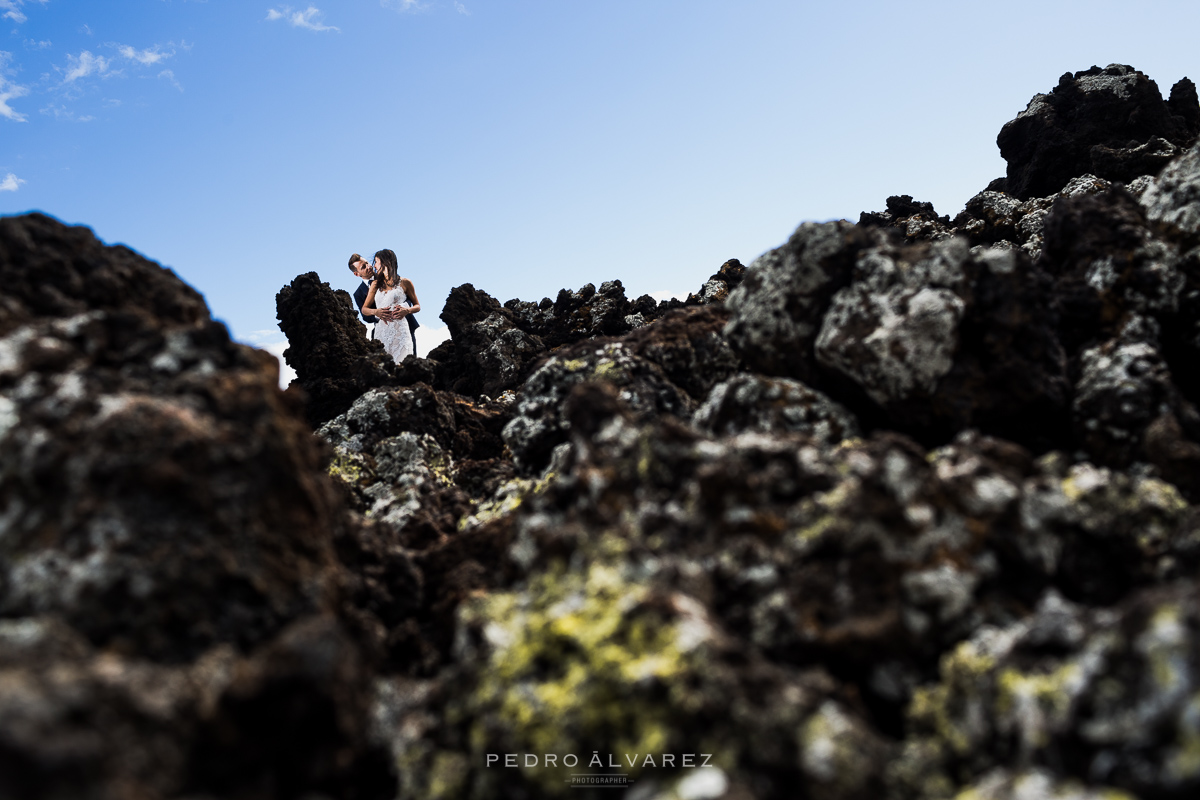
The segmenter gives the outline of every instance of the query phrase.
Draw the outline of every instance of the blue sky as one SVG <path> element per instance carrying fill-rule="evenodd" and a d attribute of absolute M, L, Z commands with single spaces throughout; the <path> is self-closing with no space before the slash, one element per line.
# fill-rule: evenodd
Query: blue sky
<path fill-rule="evenodd" d="M 1200 80 L 1194 37 L 1200 26 L 1200 6 L 1179 2 L 836 3 L 686 0 L 325 0 L 287 4 L 241 0 L 0 0 L 0 215 L 36 210 L 91 227 L 108 243 L 124 243 L 174 270 L 200 291 L 237 339 L 280 348 L 273 296 L 298 273 L 316 271 L 335 287 L 353 289 L 346 256 L 391 247 L 418 289 L 430 333 L 450 287 L 469 281 L 500 299 L 553 297 L 559 290 L 619 278 L 631 294 L 692 291 L 728 257 L 749 261 L 786 239 L 798 223 L 880 210 L 889 194 L 910 194 L 951 215 L 1004 169 L 994 137 L 1037 91 L 1050 91 L 1061 73 L 1118 61 L 1146 71 L 1164 91 L 1185 74 Z"/>

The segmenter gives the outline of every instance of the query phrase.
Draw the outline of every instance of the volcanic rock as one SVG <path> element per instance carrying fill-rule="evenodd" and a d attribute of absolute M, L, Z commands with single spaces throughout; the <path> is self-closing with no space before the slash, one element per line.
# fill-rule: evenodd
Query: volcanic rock
<path fill-rule="evenodd" d="M 1194 88 L 1183 80 L 1165 103 L 1142 73 L 1118 66 L 1069 76 L 1000 134 L 1011 166 L 952 219 L 904 194 L 858 222 L 807 223 L 748 268 L 731 259 L 684 301 L 627 300 L 619 280 L 504 305 L 467 283 L 452 291 L 445 316 L 453 337 L 425 358 L 394 365 L 364 338 L 347 299 L 307 274 L 278 298 L 301 379 L 283 394 L 269 357 L 231 343 L 197 295 L 156 265 L 40 216 L 1 221 L 0 367 L 0 796 L 118 798 L 543 798 L 576 795 L 571 772 L 622 772 L 642 800 L 742 798 L 836 800 L 1188 798 L 1200 787 L 1199 677 L 1200 463 L 1200 244 L 1193 223 L 1198 150 L 1179 155 L 1200 125 Z M 305 399 L 315 438 L 298 418 Z"/>
<path fill-rule="evenodd" d="M 1192 144 L 1200 130 L 1200 115 L 1194 83 L 1185 78 L 1173 87 L 1169 100 L 1164 101 L 1155 82 L 1131 67 L 1117 64 L 1064 75 L 1049 94 L 1037 94 L 1022 113 L 1004 126 L 996 140 L 1002 155 L 1008 163 L 1006 192 L 1020 200 L 1050 195 L 1060 190 L 1072 178 L 1088 173 L 1110 180 L 1128 182 L 1141 175 L 1155 173 Z"/>
<path fill-rule="evenodd" d="M 169 272 L 124 248 L 105 248 L 84 228 L 70 228 L 39 214 L 0 220 L 0 281 L 7 287 L 0 308 L 0 744 L 0 794 L 15 797 L 163 797 L 214 792 L 227 796 L 296 796 L 303 787 L 342 797 L 385 797 L 391 769 L 371 747 L 361 715 L 368 697 L 359 649 L 332 614 L 339 606 L 343 575 L 333 543 L 345 525 L 337 494 L 321 471 L 321 453 L 292 398 L 278 391 L 278 365 L 265 353 L 231 342 L 224 327 L 210 318 L 201 297 Z"/>
<path fill-rule="evenodd" d="M 760 256 L 747 270 L 739 287 L 731 293 L 726 305 L 731 316 L 724 332 L 731 345 L 748 366 L 767 374 L 791 377 L 804 381 L 811 380 L 816 369 L 812 350 L 820 327 L 820 321 L 834 293 L 848 283 L 859 251 L 887 239 L 847 222 L 803 223 L 783 246 Z"/>
<path fill-rule="evenodd" d="M 999 783 L 996 768 L 1035 769 L 1046 764 L 1076 764 L 1096 795 L 1107 796 L 1117 786 L 1143 797 L 1183 797 L 1196 790 L 1200 776 L 1188 754 L 1198 733 L 1194 709 L 1196 597 L 1193 585 L 1176 585 L 1141 593 L 1115 610 L 1088 610 L 1048 593 L 1031 617 L 1004 627 L 984 628 L 943 658 L 939 684 L 919 690 L 909 713 L 914 734 L 890 772 L 894 797 L 939 796 L 958 784 L 974 782 Z"/>
<path fill-rule="evenodd" d="M 298 276 L 277 294 L 276 303 L 280 328 L 288 338 L 289 346 L 283 353 L 284 360 L 298 373 L 294 383 L 305 391 L 307 416 L 314 426 L 343 413 L 355 399 L 370 388 L 396 384 L 394 363 L 379 341 L 366 339 L 366 327 L 359 321 L 352 299 L 344 290 L 335 291 L 314 272 Z"/>
<path fill-rule="evenodd" d="M 845 439 L 859 436 L 858 424 L 853 415 L 844 407 L 797 381 L 784 378 L 770 378 L 742 372 L 717 385 L 694 415 L 693 422 L 698 428 L 710 432 L 728 435 L 750 431 L 765 433 L 790 431 L 804 433 L 827 445 L 835 445 Z"/>
<path fill-rule="evenodd" d="M 503 437 L 518 467 L 524 470 L 542 469 L 546 465 L 555 446 L 567 440 L 571 427 L 564 403 L 573 386 L 588 382 L 600 382 L 614 386 L 619 390 L 622 405 L 642 416 L 665 414 L 683 417 L 689 414 L 694 405 L 688 396 L 672 383 L 655 363 L 635 355 L 622 343 L 588 342 L 565 350 L 549 359 L 531 375 L 524 385 L 512 419 L 503 429 Z"/>

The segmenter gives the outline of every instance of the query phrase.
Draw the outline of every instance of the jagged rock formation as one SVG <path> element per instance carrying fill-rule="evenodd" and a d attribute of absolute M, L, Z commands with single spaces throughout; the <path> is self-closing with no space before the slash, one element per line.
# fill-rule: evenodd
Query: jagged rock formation
<path fill-rule="evenodd" d="M 298 276 L 278 293 L 276 303 L 280 328 L 289 339 L 289 347 L 284 353 L 285 361 L 298 373 L 295 382 L 305 393 L 307 413 L 311 422 L 318 424 L 345 411 L 354 400 L 370 388 L 396 384 L 396 366 L 379 341 L 366 339 L 366 329 L 354 311 L 352 298 L 344 290 L 334 291 L 313 272 Z"/>
<path fill-rule="evenodd" d="M 310 273 L 278 295 L 298 385 L 279 394 L 268 361 L 230 342 L 196 295 L 138 256 L 38 216 L 0 222 L 0 308 L 0 794 L 37 797 L 538 798 L 572 796 L 571 772 L 624 773 L 639 800 L 777 798 L 828 800 L 1187 798 L 1200 791 L 1200 607 L 1200 372 L 1200 145 L 1200 105 L 1185 79 L 1164 102 L 1147 76 L 1120 65 L 1068 75 L 1000 134 L 1010 169 L 951 218 L 904 194 L 853 223 L 809 223 L 746 268 L 730 260 L 685 302 L 628 301 L 619 280 L 534 303 L 498 300 L 468 284 L 453 290 L 443 315 L 454 337 L 427 358 L 395 365 L 363 338 L 348 302 Z M 303 435 L 301 402 L 318 437 Z"/>
<path fill-rule="evenodd" d="M 555 302 L 546 297 L 538 304 L 512 300 L 502 305 L 488 294 L 467 283 L 452 290 L 441 314 L 452 336 L 425 359 L 395 365 L 377 342 L 365 340 L 365 328 L 354 313 L 351 300 L 344 291 L 335 292 L 314 273 L 300 275 L 277 295 L 278 318 L 290 344 L 283 358 L 297 371 L 296 385 L 304 392 L 309 420 L 316 426 L 345 412 L 353 401 L 369 389 L 424 384 L 465 397 L 496 397 L 519 386 L 540 359 L 563 346 L 599 336 L 626 334 L 673 311 L 721 304 L 741 280 L 745 268 L 736 260 L 730 260 L 705 282 L 698 294 L 690 294 L 686 301 L 670 300 L 657 303 L 649 296 L 627 301 L 621 281 L 604 282 L 598 292 L 590 283 L 575 293 L 563 289 Z M 710 336 L 703 348 L 723 347 L 720 337 Z M 728 353 L 717 359 L 728 363 Z"/>
<path fill-rule="evenodd" d="M 1130 66 L 1113 64 L 1103 69 L 1096 67 L 1081 72 L 1064 74 L 1050 94 L 1037 94 L 1024 111 L 1002 129 L 996 141 L 1009 166 L 1004 191 L 1021 201 L 1055 193 L 1073 178 L 1088 173 L 1110 180 L 1128 182 L 1142 175 L 1154 174 L 1187 149 L 1200 133 L 1200 114 L 1195 83 L 1185 78 L 1173 86 L 1168 99 L 1164 101 L 1156 83 Z"/>

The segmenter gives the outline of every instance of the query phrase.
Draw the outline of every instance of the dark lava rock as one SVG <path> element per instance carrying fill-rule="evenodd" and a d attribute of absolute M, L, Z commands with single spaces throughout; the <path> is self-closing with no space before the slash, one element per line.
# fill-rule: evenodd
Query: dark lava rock
<path fill-rule="evenodd" d="M 426 682 L 397 681 L 381 700 L 405 787 L 416 796 L 444 784 L 465 795 L 547 791 L 560 769 L 512 771 L 499 778 L 485 767 L 487 754 L 505 746 L 520 752 L 571 752 L 589 742 L 602 753 L 715 752 L 730 786 L 753 786 L 757 796 L 882 797 L 882 776 L 903 768 L 886 736 L 902 736 L 906 708 L 937 682 L 939 657 L 975 632 L 1017 623 L 1049 591 L 1083 603 L 1117 603 L 1144 585 L 1186 574 L 1197 564 L 1197 537 L 1184 502 L 1168 484 L 1084 465 L 1068 466 L 1061 455 L 1038 460 L 1009 443 L 968 434 L 932 454 L 894 434 L 832 447 L 798 434 L 704 436 L 667 416 L 638 418 L 615 386 L 594 381 L 576 384 L 565 400 L 570 451 L 556 458 L 556 472 L 508 513 L 515 530 L 503 562 L 522 579 L 463 600 L 451 664 Z M 640 766 L 630 771 L 640 781 L 684 779 Z M 736 659 L 726 646 L 739 642 Z"/>
<path fill-rule="evenodd" d="M 394 363 L 379 341 L 366 339 L 366 327 L 358 318 L 352 299 L 344 290 L 335 291 L 314 272 L 298 276 L 278 293 L 276 299 L 278 324 L 290 343 L 283 355 L 285 360 L 297 373 L 294 383 L 305 391 L 307 416 L 314 426 L 343 413 L 356 398 L 370 388 L 397 383 L 394 376 Z"/>
<path fill-rule="evenodd" d="M 550 358 L 531 375 L 522 388 L 513 419 L 504 428 L 503 437 L 518 467 L 526 471 L 537 470 L 546 466 L 555 447 L 567 440 L 571 427 L 564 403 L 572 388 L 581 383 L 601 382 L 618 388 L 622 402 L 637 414 L 648 416 L 663 414 L 685 417 L 692 411 L 693 403 L 688 396 L 672 383 L 656 363 L 636 355 L 623 342 L 584 342 L 564 350 Z"/>
<path fill-rule="evenodd" d="M 460 394 L 473 396 L 483 394 L 494 397 L 517 385 L 527 375 L 529 364 L 547 349 L 541 339 L 517 327 L 513 321 L 513 313 L 485 292 L 475 289 L 470 283 L 451 289 L 441 316 L 449 328 L 454 345 L 442 353 L 431 353 L 431 358 L 440 358 L 452 366 L 443 379 L 445 388 Z"/>
<path fill-rule="evenodd" d="M 1056 200 L 1045 220 L 1043 253 L 1039 265 L 1055 276 L 1056 284 L 1052 294 L 1058 314 L 1062 340 L 1071 351 L 1113 336 L 1131 313 L 1153 318 L 1170 316 L 1177 310 L 1186 279 L 1179 268 L 1180 256 L 1176 245 L 1154 234 L 1139 203 L 1126 190 L 1116 189 Z"/>
<path fill-rule="evenodd" d="M 723 305 L 715 303 L 672 310 L 653 324 L 639 327 L 623 339 L 624 344 L 633 353 L 658 365 L 672 382 L 694 399 L 702 400 L 714 386 L 737 370 L 741 362 L 725 338 L 723 330 L 730 316 Z"/>
<path fill-rule="evenodd" d="M 241 657 L 228 647 L 216 647 L 191 664 L 167 665 L 112 652 L 99 652 L 52 618 L 0 619 L 0 796 L 11 798 L 65 797 L 127 800 L 164 797 L 296 798 L 316 790 L 328 797 L 387 800 L 394 796 L 395 781 L 385 753 L 368 743 L 362 718 L 368 711 L 367 679 L 354 646 L 331 620 L 318 618 L 288 626 L 253 657 Z"/>
<path fill-rule="evenodd" d="M 224 327 L 210 318 L 201 297 L 169 272 L 124 248 L 104 248 L 89 231 L 31 215 L 0 220 L 0 280 L 6 288 L 0 308 L 0 705 L 0 792 L 3 796 L 129 798 L 178 796 L 291 797 L 310 790 L 336 797 L 387 797 L 390 767 L 368 743 L 364 718 L 366 676 L 357 647 L 334 618 L 345 582 L 333 543 L 345 524 L 337 493 L 320 471 L 321 453 L 293 399 L 278 390 L 278 367 L 269 355 L 231 342 Z"/>
<path fill-rule="evenodd" d="M 908 431 L 928 441 L 946 440 L 955 431 L 974 426 L 1042 448 L 1061 440 L 1067 401 L 1066 365 L 1044 289 L 1049 280 L 1019 252 L 1002 250 L 970 251 L 962 238 L 904 247 L 865 235 L 846 223 L 802 226 L 788 245 L 757 260 L 727 305 L 732 317 L 725 331 L 745 362 L 765 372 L 794 378 L 831 393 L 874 421 Z M 862 394 L 846 392 L 847 383 Z"/>
<path fill-rule="evenodd" d="M 643 800 L 690 798 L 852 800 L 1184 799 L 1200 788 L 1196 577 L 1200 571 L 1200 371 L 1200 149 L 1172 157 L 1200 123 L 1194 88 L 1181 81 L 1166 104 L 1142 74 L 1120 66 L 1070 76 L 1001 133 L 1027 151 L 951 220 L 905 195 L 852 223 L 808 224 L 746 269 L 731 260 L 684 301 L 629 300 L 618 281 L 504 305 L 468 284 L 452 291 L 445 318 L 454 336 L 427 358 L 389 366 L 363 338 L 346 300 L 306 275 L 281 294 L 323 416 L 316 443 L 296 417 L 302 392 L 278 393 L 267 357 L 230 343 L 197 296 L 152 264 L 39 216 L 0 223 L 0 327 L 0 795 L 98 798 L 543 798 L 573 794 L 571 771 L 621 768 Z M 318 372 L 341 369 L 324 395 Z M 520 753 L 518 768 L 488 762 Z"/>
<path fill-rule="evenodd" d="M 735 259 L 727 261 L 705 283 L 698 294 L 690 294 L 686 301 L 673 300 L 656 303 L 648 294 L 630 302 L 619 279 L 602 283 L 598 291 L 591 283 L 574 292 L 562 289 L 555 300 L 544 298 L 538 303 L 512 299 L 502 305 L 486 293 L 467 284 L 452 289 L 441 317 L 450 329 L 452 339 L 429 354 L 430 359 L 437 362 L 435 387 L 470 396 L 482 394 L 493 397 L 518 388 L 544 353 L 593 337 L 625 335 L 679 308 L 722 304 L 741 279 L 745 268 Z M 715 342 L 698 346 L 711 349 Z"/>
<path fill-rule="evenodd" d="M 803 223 L 786 244 L 759 257 L 748 268 L 739 287 L 731 293 L 726 305 L 730 314 L 725 333 L 731 345 L 748 366 L 764 373 L 811 381 L 815 371 L 813 348 L 820 326 L 820 320 L 835 292 L 849 283 L 859 251 L 885 241 L 885 237 L 844 221 L 825 223 Z"/>
<path fill-rule="evenodd" d="M 1195 710 L 1196 665 L 1200 650 L 1195 633 L 1200 618 L 1194 584 L 1181 584 L 1140 593 L 1115 610 L 1086 609 L 1048 593 L 1031 616 L 1006 626 L 984 628 L 942 658 L 940 683 L 918 690 L 908 714 L 913 734 L 888 773 L 894 798 L 945 796 L 957 789 L 975 788 L 969 796 L 998 797 L 1032 796 L 1027 792 L 997 793 L 1004 784 L 1019 783 L 1044 787 L 1037 797 L 1069 797 L 1051 789 L 1056 783 L 1067 790 L 1060 765 L 1068 765 L 1072 776 L 1097 788 L 1093 796 L 1115 796 L 1117 786 L 1140 797 L 1187 797 L 1200 789 L 1200 773 L 1189 755 L 1200 732 Z"/>
<path fill-rule="evenodd" d="M 328 607 L 334 562 L 329 534 L 339 524 L 336 497 L 324 481 L 313 479 L 319 457 L 305 426 L 276 387 L 277 370 L 265 354 L 231 342 L 223 326 L 209 319 L 201 298 L 170 273 L 122 248 L 103 248 L 86 229 L 71 229 L 42 216 L 0 219 L 0 279 L 7 288 L 0 318 L 4 357 L 0 362 L 0 496 L 5 506 L 5 534 L 0 543 L 0 615 L 56 614 L 95 643 L 166 660 L 187 660 L 219 641 L 251 648 L 300 615 Z M 60 296 L 71 316 L 30 314 L 45 294 Z M 33 272 L 26 266 L 31 255 L 60 267 Z"/>
<path fill-rule="evenodd" d="M 885 212 L 862 212 L 858 223 L 859 227 L 871 227 L 892 228 L 902 233 L 908 241 L 933 240 L 946 237 L 951 224 L 949 217 L 937 215 L 932 203 L 916 201 L 909 195 L 887 197 Z"/>
<path fill-rule="evenodd" d="M 859 428 L 854 416 L 844 407 L 798 381 L 784 378 L 773 378 L 741 373 L 717 385 L 694 415 L 693 422 L 698 428 L 712 433 L 728 435 L 749 431 L 770 433 L 790 431 L 807 434 L 826 445 L 835 445 L 845 439 L 858 437 Z"/>
<path fill-rule="evenodd" d="M 1195 244 L 1195 236 L 1200 230 L 1200 146 L 1196 146 L 1170 164 L 1150 183 L 1141 199 L 1149 219 L 1186 238 L 1189 244 Z"/>
<path fill-rule="evenodd" d="M 745 267 L 736 259 L 730 259 L 723 264 L 714 275 L 707 280 L 698 294 L 690 293 L 685 305 L 697 304 L 706 305 L 717 303 L 724 303 L 730 293 L 739 285 L 745 274 Z M 658 316 L 662 315 L 663 309 L 669 307 L 666 303 L 659 305 Z"/>
<path fill-rule="evenodd" d="M 1128 182 L 1141 175 L 1154 173 L 1192 144 L 1200 130 L 1200 116 L 1195 85 L 1185 78 L 1174 86 L 1169 100 L 1164 101 L 1155 82 L 1129 66 L 1113 64 L 1104 69 L 1096 67 L 1081 72 L 1064 74 L 1050 94 L 1037 94 L 1023 112 L 1003 127 L 996 141 L 1008 165 L 1006 192 L 1020 200 L 1054 194 L 1073 178 L 1088 173 L 1110 180 Z"/>

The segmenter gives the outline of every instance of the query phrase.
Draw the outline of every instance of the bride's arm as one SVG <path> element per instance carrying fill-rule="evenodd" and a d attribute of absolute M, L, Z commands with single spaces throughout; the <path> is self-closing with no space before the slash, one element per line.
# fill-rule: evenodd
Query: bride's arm
<path fill-rule="evenodd" d="M 401 285 L 405 293 L 411 304 L 411 306 L 405 309 L 405 317 L 409 314 L 415 314 L 421 310 L 419 299 L 417 297 L 413 283 L 408 278 L 401 278 Z"/>
<path fill-rule="evenodd" d="M 383 319 L 381 313 L 381 309 L 374 308 L 374 301 L 377 284 L 373 281 L 370 285 L 368 293 L 361 310 L 364 316 L 375 316 L 379 319 Z"/>

